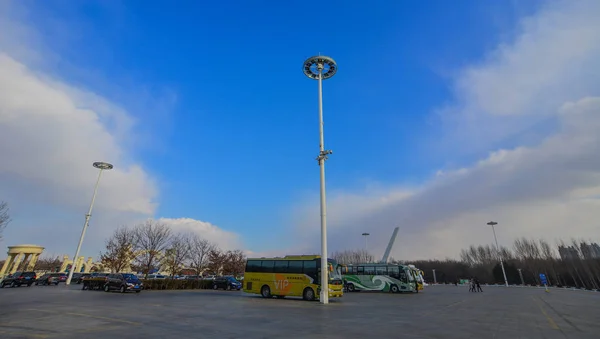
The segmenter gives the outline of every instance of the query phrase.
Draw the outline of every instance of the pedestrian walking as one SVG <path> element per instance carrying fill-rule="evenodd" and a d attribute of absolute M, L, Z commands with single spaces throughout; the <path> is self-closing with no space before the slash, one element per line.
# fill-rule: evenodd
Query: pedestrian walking
<path fill-rule="evenodd" d="M 476 277 L 475 279 L 475 284 L 477 288 L 477 292 L 483 292 L 481 288 L 479 280 Z"/>

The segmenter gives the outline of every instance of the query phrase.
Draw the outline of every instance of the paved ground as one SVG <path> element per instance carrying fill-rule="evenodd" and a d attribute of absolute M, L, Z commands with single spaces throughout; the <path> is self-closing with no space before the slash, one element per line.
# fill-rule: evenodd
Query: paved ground
<path fill-rule="evenodd" d="M 418 294 L 349 293 L 328 305 L 291 299 L 264 299 L 238 292 L 204 290 L 192 291 L 145 291 L 139 294 L 106 293 L 101 291 L 81 291 L 77 285 L 69 287 L 63 286 L 7 288 L 0 289 L 0 338 L 174 338 L 178 337 L 209 338 L 395 338 L 501 338 L 598 338 L 600 331 L 600 293 L 580 291 L 553 290 L 549 294 L 539 289 L 524 288 L 484 287 L 484 293 L 469 293 L 466 287 L 444 286 L 432 286 Z"/>

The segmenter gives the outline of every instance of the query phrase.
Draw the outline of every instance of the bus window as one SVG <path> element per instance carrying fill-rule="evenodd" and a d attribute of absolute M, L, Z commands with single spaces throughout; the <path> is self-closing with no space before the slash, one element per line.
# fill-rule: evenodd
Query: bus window
<path fill-rule="evenodd" d="M 376 275 L 387 275 L 387 267 L 383 266 L 380 266 L 376 267 Z"/>
<path fill-rule="evenodd" d="M 305 260 L 303 263 L 303 273 L 314 279 L 317 280 L 317 261 L 315 260 Z"/>
<path fill-rule="evenodd" d="M 357 273 L 355 274 L 360 275 L 364 275 L 364 267 L 362 266 L 358 266 L 357 269 Z"/>
<path fill-rule="evenodd" d="M 389 266 L 388 269 L 388 275 L 394 278 L 398 278 L 399 276 L 399 267 L 397 266 Z"/>
<path fill-rule="evenodd" d="M 288 271 L 288 261 L 282 260 L 275 261 L 273 273 L 287 273 Z"/>
<path fill-rule="evenodd" d="M 246 268 L 246 272 L 259 272 L 260 270 L 261 265 L 261 261 L 257 260 L 248 260 L 247 263 Z"/>
<path fill-rule="evenodd" d="M 299 274 L 303 273 L 303 261 L 301 260 L 290 260 L 289 262 L 288 269 L 288 273 L 295 273 Z"/>
<path fill-rule="evenodd" d="M 265 273 L 273 273 L 274 261 L 272 260 L 263 260 L 262 263 L 260 272 Z"/>
<path fill-rule="evenodd" d="M 371 266 L 365 266 L 364 270 L 364 274 L 367 275 L 375 275 L 375 267 Z"/>

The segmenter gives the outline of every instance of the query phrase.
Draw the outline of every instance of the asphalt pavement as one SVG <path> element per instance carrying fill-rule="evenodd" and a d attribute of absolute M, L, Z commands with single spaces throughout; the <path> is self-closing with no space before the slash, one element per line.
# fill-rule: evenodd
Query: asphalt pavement
<path fill-rule="evenodd" d="M 547 294 L 543 289 L 510 287 L 483 287 L 483 293 L 469 293 L 467 286 L 429 286 L 417 294 L 367 293 L 363 292 L 347 293 L 341 299 L 332 299 L 329 305 L 295 299 L 266 299 L 236 291 L 191 290 L 187 291 L 144 291 L 140 294 L 96 291 L 82 291 L 80 285 L 38 286 L 0 289 L 0 338 L 147 338 L 170 338 L 183 337 L 204 338 L 369 338 L 482 338 L 600 338 L 600 292 L 553 290 Z"/>

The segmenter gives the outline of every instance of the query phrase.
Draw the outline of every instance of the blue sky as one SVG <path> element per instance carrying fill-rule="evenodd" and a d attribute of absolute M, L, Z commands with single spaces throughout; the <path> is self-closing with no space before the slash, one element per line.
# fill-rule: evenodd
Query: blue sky
<path fill-rule="evenodd" d="M 319 11 L 300 1 L 279 3 L 263 1 L 242 2 L 152 1 L 80 1 L 23 1 L 12 18 L 37 31 L 37 47 L 49 54 L 42 62 L 28 66 L 74 87 L 83 87 L 125 110 L 136 124 L 118 139 L 128 162 L 138 163 L 157 185 L 155 217 L 174 218 L 185 217 L 208 222 L 241 235 L 245 247 L 257 250 L 272 250 L 293 244 L 288 231 L 295 226 L 298 205 L 309 204 L 318 209 L 318 167 L 315 159 L 318 149 L 317 83 L 302 75 L 301 64 L 306 58 L 319 53 L 335 58 L 340 71 L 324 84 L 325 145 L 334 152 L 327 164 L 327 187 L 329 192 L 357 192 L 371 186 L 416 188 L 426 184 L 440 170 L 456 170 L 473 164 L 499 148 L 518 146 L 513 133 L 504 135 L 482 148 L 472 149 L 448 142 L 440 110 L 458 101 L 454 82 L 462 70 L 485 63 L 490 52 L 518 38 L 520 19 L 536 14 L 543 2 L 489 1 L 379 1 L 369 5 L 357 2 L 331 1 Z M 540 141 L 529 133 L 523 140 Z M 109 123 L 104 127 L 115 132 Z"/>

